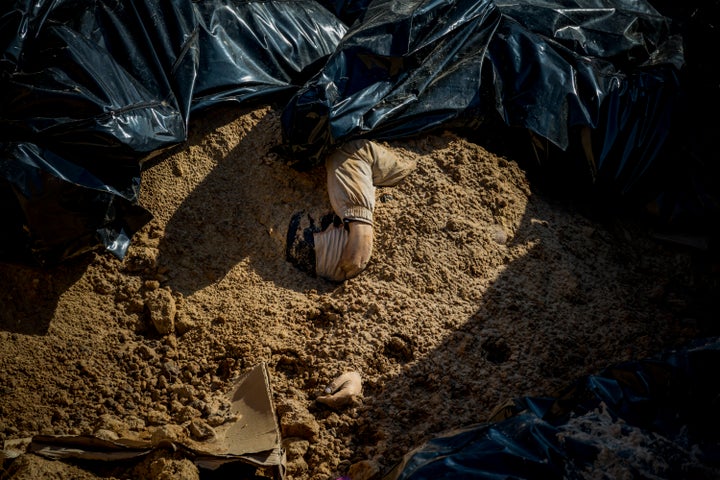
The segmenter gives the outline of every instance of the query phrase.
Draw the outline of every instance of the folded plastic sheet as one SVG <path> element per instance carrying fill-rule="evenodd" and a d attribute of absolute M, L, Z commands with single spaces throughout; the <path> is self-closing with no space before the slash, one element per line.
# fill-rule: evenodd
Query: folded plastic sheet
<path fill-rule="evenodd" d="M 122 257 L 129 246 L 131 235 L 153 218 L 149 212 L 136 203 L 140 177 L 132 172 L 125 174 L 119 169 L 115 172 L 114 183 L 125 185 L 125 191 L 119 191 L 81 166 L 35 144 L 8 142 L 0 145 L 0 212 L 4 224 L 0 234 L 0 258 L 6 261 L 31 265 L 55 263 L 90 250 L 101 244 L 111 253 Z"/>
<path fill-rule="evenodd" d="M 407 1 L 375 0 L 357 19 L 318 75 L 296 93 L 283 112 L 283 138 L 287 150 L 301 167 L 317 163 L 328 150 L 352 138 L 394 139 L 443 128 L 473 129 L 491 123 L 526 129 L 549 148 L 564 151 L 575 144 L 580 145 L 582 131 L 591 132 L 585 161 L 594 178 L 606 179 L 622 191 L 629 190 L 653 162 L 666 137 L 679 89 L 678 73 L 684 62 L 680 37 L 671 33 L 669 21 L 646 2 L 614 0 L 598 1 L 568 0 L 508 2 L 503 0 Z"/>
<path fill-rule="evenodd" d="M 494 479 L 503 478 L 548 480 L 553 479 L 610 478 L 717 478 L 720 474 L 720 414 L 717 407 L 720 385 L 716 380 L 716 373 L 720 367 L 720 340 L 713 338 L 700 341 L 691 346 L 645 360 L 628 362 L 610 367 L 598 374 L 583 377 L 554 397 L 522 397 L 498 409 L 490 421 L 438 436 L 407 454 L 382 480 Z"/>
<path fill-rule="evenodd" d="M 327 10 L 312 1 L 248 2 L 225 0 L 146 2 L 119 2 L 108 0 L 12 0 L 0 4 L 0 148 L 0 213 L 5 224 L 0 235 L 0 261 L 49 265 L 102 246 L 122 258 L 134 232 L 152 217 L 137 204 L 142 163 L 166 148 L 186 140 L 190 111 L 226 101 L 275 100 L 280 92 L 292 92 L 307 79 L 315 64 L 327 57 L 345 32 L 345 26 Z"/>
<path fill-rule="evenodd" d="M 193 110 L 209 107 L 217 103 L 230 102 L 245 103 L 258 100 L 269 101 L 283 105 L 294 92 L 321 68 L 324 61 L 334 50 L 346 31 L 346 26 L 331 13 L 313 0 L 255 1 L 206 0 L 195 4 L 199 22 L 198 37 L 200 49 L 197 83 L 193 93 Z"/>
<path fill-rule="evenodd" d="M 56 262 L 104 244 L 111 252 L 122 255 L 135 228 L 151 217 L 135 206 L 142 157 L 185 138 L 197 53 L 190 34 L 196 29 L 192 5 L 186 2 L 139 3 L 82 1 L 4 2 L 0 12 L 0 30 L 4 31 L 1 62 L 0 161 L 3 218 L 15 221 L 3 228 L 0 258 L 7 261 L 28 261 L 43 265 Z M 121 217 L 132 210 L 132 218 Z"/>

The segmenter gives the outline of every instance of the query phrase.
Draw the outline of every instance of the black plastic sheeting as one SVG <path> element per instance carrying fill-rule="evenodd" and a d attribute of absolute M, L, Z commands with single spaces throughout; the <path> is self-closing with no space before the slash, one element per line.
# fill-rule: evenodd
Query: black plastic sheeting
<path fill-rule="evenodd" d="M 57 263 L 101 246 L 122 258 L 135 231 L 150 220 L 151 214 L 137 204 L 142 163 L 164 149 L 186 140 L 190 113 L 223 102 L 272 101 L 295 92 L 334 49 L 347 28 L 326 9 L 312 1 L 236 2 L 228 0 L 141 2 L 120 2 L 113 0 L 18 0 L 1 2 L 0 13 L 0 215 L 4 224 L 0 232 L 0 261 L 47 265 Z"/>
<path fill-rule="evenodd" d="M 720 233 L 720 166 L 713 159 L 720 122 L 713 113 L 720 107 L 720 92 L 711 46 L 719 44 L 720 4 L 717 0 L 690 0 L 681 4 L 668 0 L 628 1 L 621 0 L 481 1 L 415 1 L 319 0 L 352 28 L 322 71 L 294 97 L 284 114 L 285 139 L 290 153 L 300 167 L 316 163 L 332 146 L 354 137 L 390 139 L 436 129 L 452 129 L 485 146 L 519 161 L 553 193 L 592 203 L 607 212 L 642 211 L 658 228 L 707 238 L 700 243 L 711 243 Z"/>
<path fill-rule="evenodd" d="M 547 480 L 554 479 L 615 478 L 711 479 L 720 476 L 720 413 L 718 406 L 720 383 L 714 380 L 720 365 L 720 339 L 712 338 L 696 341 L 693 345 L 645 360 L 631 361 L 609 367 L 598 374 L 583 377 L 554 397 L 522 397 L 499 409 L 492 420 L 436 437 L 409 453 L 383 480 L 494 479 L 502 478 Z"/>
<path fill-rule="evenodd" d="M 346 30 L 346 26 L 315 1 L 242 1 L 216 0 L 194 2 L 200 24 L 198 43 L 200 50 L 197 80 L 193 93 L 193 110 L 231 101 L 241 103 L 264 101 L 270 103 L 283 102 L 320 69 L 327 58 L 335 49 Z"/>
<path fill-rule="evenodd" d="M 175 0 L 164 2 L 125 2 L 114 0 L 7 0 L 0 7 L 0 214 L 5 224 L 0 231 L 0 261 L 50 265 L 102 246 L 122 258 L 135 231 L 152 217 L 137 204 L 142 164 L 162 151 L 185 140 L 191 113 L 222 103 L 270 102 L 282 108 L 283 145 L 278 149 L 300 170 L 317 164 L 328 150 L 352 138 L 395 139 L 443 129 L 482 132 L 489 127 L 531 132 L 532 146 L 547 167 L 560 157 L 558 170 L 575 172 L 625 195 L 653 171 L 670 131 L 687 123 L 676 112 L 688 113 L 682 92 L 686 42 L 669 19 L 643 0 L 494 0 L 326 0 L 310 1 Z M 710 194 L 699 208 L 720 210 Z M 679 165 L 685 158 L 670 158 L 672 176 Z M 706 51 L 697 42 L 693 52 Z"/>
<path fill-rule="evenodd" d="M 284 112 L 284 136 L 295 158 L 312 164 L 323 158 L 327 150 L 351 138 L 393 139 L 441 128 L 473 128 L 492 121 L 526 129 L 564 151 L 583 126 L 591 129 L 594 161 L 598 176 L 609 175 L 625 190 L 649 167 L 666 137 L 680 86 L 678 74 L 684 63 L 681 37 L 672 33 L 669 20 L 645 2 L 563 0 L 523 2 L 499 0 L 407 1 L 377 0 L 369 4 L 318 75 L 295 95 Z"/>

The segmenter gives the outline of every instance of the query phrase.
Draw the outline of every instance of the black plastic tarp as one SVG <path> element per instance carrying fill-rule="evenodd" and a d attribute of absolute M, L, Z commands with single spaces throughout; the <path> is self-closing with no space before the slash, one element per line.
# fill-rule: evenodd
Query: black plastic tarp
<path fill-rule="evenodd" d="M 716 373 L 720 367 L 720 339 L 711 338 L 696 341 L 693 345 L 643 360 L 631 361 L 609 367 L 598 374 L 583 377 L 552 397 L 521 397 L 498 409 L 491 420 L 438 436 L 412 451 L 390 472 L 384 476 L 384 480 L 430 480 L 468 478 L 479 479 L 497 479 L 501 478 L 549 480 L 554 479 L 617 478 L 710 479 L 720 476 L 720 384 L 716 380 Z"/>
<path fill-rule="evenodd" d="M 0 231 L 0 260 L 48 265 L 101 246 L 122 257 L 134 232 L 152 216 L 137 205 L 140 172 L 146 160 L 185 140 L 191 113 L 224 102 L 267 102 L 282 107 L 283 151 L 299 169 L 317 164 L 327 151 L 352 138 L 395 139 L 443 129 L 480 130 L 490 125 L 531 132 L 538 153 L 572 152 L 571 162 L 560 167 L 581 172 L 621 192 L 628 192 L 648 173 L 664 146 L 668 131 L 684 120 L 673 117 L 681 100 L 678 74 L 685 61 L 682 38 L 669 20 L 645 1 L 629 0 L 473 0 L 387 0 L 309 1 L 174 0 L 165 2 L 125 2 L 113 0 L 9 0 L 0 6 L 0 213 L 5 223 Z"/>
<path fill-rule="evenodd" d="M 473 128 L 491 121 L 525 129 L 561 150 L 567 150 L 572 141 L 580 142 L 580 130 L 585 126 L 592 134 L 593 175 L 608 177 L 621 189 L 629 189 L 653 161 L 666 138 L 679 89 L 678 73 L 684 62 L 681 37 L 671 32 L 670 21 L 646 2 L 568 0 L 511 2 L 503 0 L 410 1 L 374 0 L 356 20 L 322 70 L 292 98 L 283 115 L 284 139 L 296 160 L 313 164 L 322 158 L 327 150 L 351 138 L 393 139 L 441 128 Z"/>
<path fill-rule="evenodd" d="M 719 43 L 720 1 L 690 0 L 681 4 L 670 0 L 627 1 L 623 0 L 483 1 L 414 1 L 318 0 L 352 27 L 322 71 L 298 92 L 283 114 L 284 136 L 289 155 L 301 167 L 314 164 L 333 146 L 356 137 L 391 139 L 438 129 L 452 129 L 487 147 L 509 154 L 543 181 L 548 191 L 589 201 L 608 212 L 642 212 L 660 229 L 700 236 L 698 244 L 711 244 L 720 234 L 720 169 L 714 158 L 714 143 L 720 124 L 713 112 L 720 108 L 720 98 L 711 46 Z"/>
<path fill-rule="evenodd" d="M 314 1 L 235 2 L 231 0 L 140 2 L 120 2 L 113 0 L 13 0 L 0 4 L 0 215 L 4 223 L 0 233 L 0 260 L 44 265 L 56 263 L 102 245 L 122 258 L 133 233 L 152 216 L 137 204 L 142 163 L 165 148 L 186 140 L 190 112 L 222 102 L 269 101 L 294 92 L 333 50 L 345 31 L 344 23 Z"/>
<path fill-rule="evenodd" d="M 198 39 L 200 50 L 197 81 L 193 93 L 193 110 L 209 107 L 215 104 L 227 102 L 245 103 L 253 101 L 265 101 L 269 103 L 283 102 L 320 69 L 327 58 L 335 49 L 346 31 L 345 25 L 315 1 L 256 1 L 204 0 L 194 2 L 200 27 Z"/>

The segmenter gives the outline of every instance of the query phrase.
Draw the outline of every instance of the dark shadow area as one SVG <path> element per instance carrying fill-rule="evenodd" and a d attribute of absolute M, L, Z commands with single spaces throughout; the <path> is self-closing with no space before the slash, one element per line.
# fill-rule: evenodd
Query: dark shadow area
<path fill-rule="evenodd" d="M 367 385 L 364 394 L 371 404 L 365 414 L 374 418 L 356 434 L 362 443 L 371 445 L 387 436 L 382 427 L 384 421 L 400 426 L 411 435 L 419 420 L 431 424 L 427 432 L 441 433 L 468 426 L 455 421 L 470 412 L 478 422 L 490 421 L 494 412 L 507 402 L 526 396 L 553 396 L 582 376 L 595 374 L 615 363 L 628 360 L 638 360 L 689 344 L 692 340 L 720 335 L 716 316 L 720 308 L 720 264 L 716 255 L 675 244 L 664 245 L 648 237 L 647 225 L 631 218 L 593 219 L 600 228 L 588 232 L 587 238 L 577 234 L 585 226 L 562 223 L 550 211 L 529 210 L 512 241 L 538 244 L 523 258 L 513 261 L 488 289 L 477 311 L 420 362 L 404 368 L 402 375 L 380 385 Z M 418 338 L 399 332 L 377 353 L 404 365 L 417 357 Z M 563 298 L 548 296 L 567 275 L 572 279 Z M 499 453 L 480 452 L 475 460 L 488 459 L 494 465 L 502 461 Z M 410 408 L 401 399 L 421 395 L 429 399 Z M 715 410 L 702 412 L 710 427 L 720 422 Z M 468 351 L 483 351 L 483 361 L 466 363 Z M 536 476 L 531 467 L 522 478 L 563 478 Z M 704 378 L 708 388 L 715 388 L 715 377 Z M 557 202 L 552 208 L 574 210 L 569 205 Z M 417 436 L 414 445 L 419 446 L 430 438 Z M 518 432 L 518 441 L 527 440 L 523 432 Z M 683 467 L 668 460 L 674 470 Z M 716 432 L 702 432 L 716 438 Z M 693 405 L 682 406 L 692 412 Z M 580 221 L 584 216 L 572 213 Z M 434 473 L 441 477 L 442 468 Z"/>
<path fill-rule="evenodd" d="M 331 209 L 327 198 L 324 165 L 308 172 L 300 172 L 286 165 L 272 153 L 274 134 L 280 126 L 276 118 L 269 114 L 255 122 L 251 129 L 243 133 L 239 143 L 226 153 L 218 153 L 217 163 L 209 174 L 185 198 L 166 226 L 164 235 L 160 242 L 158 264 L 167 272 L 168 284 L 172 289 L 188 295 L 221 280 L 236 265 L 245 261 L 259 276 L 281 287 L 299 290 L 307 289 L 308 274 L 295 266 L 286 259 L 287 232 L 294 217 L 302 211 L 320 221 Z M 195 128 L 183 150 L 196 147 L 210 151 L 215 147 L 202 145 L 209 132 L 233 121 L 254 110 L 225 107 L 198 115 L 194 124 L 203 124 L 202 128 Z M 320 291 L 330 290 L 338 287 L 320 279 L 311 285 Z M 278 197 L 278 192 L 290 188 L 287 199 Z"/>
<path fill-rule="evenodd" d="M 27 455 L 9 464 L 3 472 L 9 478 L 14 475 L 21 475 L 27 470 L 49 462 L 63 462 L 66 468 L 75 472 L 78 478 L 91 474 L 99 478 L 147 478 L 153 474 L 152 463 L 157 462 L 175 463 L 179 465 L 183 462 L 196 460 L 195 456 L 183 450 L 175 450 L 170 447 L 143 454 L 138 453 L 137 456 L 114 461 L 72 459 L 52 460 L 41 457 L 28 461 Z M 215 469 L 199 468 L 199 478 L 205 480 L 219 480 L 231 478 L 235 480 L 265 480 L 272 479 L 279 480 L 273 473 L 271 468 L 262 468 L 240 461 L 224 463 Z M 182 472 L 182 468 L 178 467 L 178 471 Z"/>
<path fill-rule="evenodd" d="M 616 363 L 596 374 L 583 376 L 551 396 L 529 396 L 516 399 L 499 408 L 488 422 L 480 422 L 433 438 L 407 456 L 384 480 L 419 480 L 454 477 L 483 478 L 564 479 L 598 470 L 608 478 L 624 477 L 624 471 L 634 478 L 717 479 L 719 454 L 717 447 L 720 416 L 714 413 L 718 387 L 712 379 L 720 361 L 718 338 L 700 339 L 686 347 L 675 349 L 644 359 Z"/>
<path fill-rule="evenodd" d="M 46 335 L 60 296 L 67 290 L 82 276 L 93 256 L 89 254 L 68 261 L 61 265 L 47 268 L 33 267 L 22 265 L 0 263 L 0 330 L 27 335 Z"/>

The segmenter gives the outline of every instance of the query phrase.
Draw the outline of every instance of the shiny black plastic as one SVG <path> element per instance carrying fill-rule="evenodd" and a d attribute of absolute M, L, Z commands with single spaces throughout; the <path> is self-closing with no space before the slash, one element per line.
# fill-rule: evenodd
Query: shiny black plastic
<path fill-rule="evenodd" d="M 283 112 L 284 144 L 300 167 L 317 163 L 331 148 L 353 138 L 391 139 L 450 128 L 472 129 L 491 123 L 526 129 L 537 138 L 536 146 L 563 152 L 580 141 L 585 128 L 591 137 L 585 161 L 593 177 L 605 178 L 622 190 L 629 190 L 652 163 L 667 136 L 680 85 L 678 74 L 684 62 L 681 38 L 671 31 L 669 20 L 644 1 L 593 2 L 568 0 L 511 2 L 502 0 L 408 1 L 376 0 L 359 16 L 320 73 L 298 91 Z"/>
<path fill-rule="evenodd" d="M 497 410 L 493 419 L 436 437 L 407 454 L 382 480 L 430 480 L 463 478 L 484 479 L 512 478 L 541 480 L 583 478 L 717 478 L 720 468 L 720 415 L 717 408 L 720 385 L 714 379 L 720 364 L 720 339 L 711 338 L 696 341 L 693 345 L 644 360 L 631 361 L 609 367 L 598 374 L 583 377 L 553 397 L 522 397 Z"/>
<path fill-rule="evenodd" d="M 658 210 L 678 219 L 678 205 L 689 195 L 694 223 L 709 224 L 703 210 L 720 211 L 704 151 L 693 150 L 687 156 L 681 141 L 692 136 L 708 144 L 697 126 L 709 130 L 718 124 L 698 119 L 718 103 L 703 104 L 707 92 L 692 88 L 705 85 L 711 100 L 716 83 L 687 83 L 680 93 L 687 52 L 696 66 L 710 65 L 709 69 L 689 69 L 691 78 L 712 77 L 713 63 L 705 57 L 699 10 L 687 7 L 684 34 L 694 40 L 685 43 L 670 20 L 644 0 L 566 0 L 509 2 L 505 0 L 387 0 L 309 1 L 174 0 L 165 2 L 126 2 L 114 0 L 9 0 L 0 4 L 0 214 L 9 223 L 0 233 L 0 261 L 32 260 L 39 264 L 53 263 L 102 245 L 122 258 L 127 240 L 151 215 L 136 204 L 141 168 L 148 159 L 186 139 L 191 113 L 224 102 L 264 102 L 282 105 L 283 144 L 280 149 L 299 169 L 315 165 L 334 146 L 353 138 L 395 139 L 448 128 L 477 133 L 480 143 L 488 125 L 529 132 L 536 161 L 558 177 L 571 172 L 568 183 L 603 185 L 627 195 L 640 183 L 657 180 L 657 170 L 668 176 L 657 181 Z M 674 146 L 679 155 L 664 151 L 669 131 L 675 131 Z M 53 170 L 60 161 L 77 169 Z M 709 188 L 692 197 L 698 184 Z M 662 156 L 663 170 L 655 167 Z"/>
<path fill-rule="evenodd" d="M 0 4 L 0 215 L 5 223 L 0 236 L 0 261 L 45 265 L 56 263 L 84 252 L 102 246 L 122 258 L 134 232 L 151 218 L 151 213 L 137 205 L 142 163 L 161 151 L 185 140 L 191 112 L 222 102 L 273 101 L 296 90 L 335 48 L 347 28 L 331 12 L 312 1 L 243 2 L 228 0 L 132 2 L 109 0 L 9 0 Z"/>

